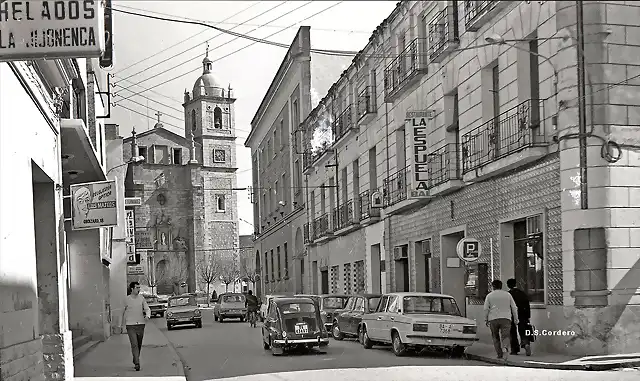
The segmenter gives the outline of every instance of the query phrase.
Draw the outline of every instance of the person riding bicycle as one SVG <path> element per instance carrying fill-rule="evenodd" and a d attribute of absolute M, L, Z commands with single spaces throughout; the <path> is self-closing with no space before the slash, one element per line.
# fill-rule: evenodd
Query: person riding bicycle
<path fill-rule="evenodd" d="M 256 296 L 255 297 L 250 289 L 246 295 L 246 299 L 245 306 L 247 309 L 248 316 L 250 316 L 252 313 L 257 314 L 259 307 L 259 302 Z"/>

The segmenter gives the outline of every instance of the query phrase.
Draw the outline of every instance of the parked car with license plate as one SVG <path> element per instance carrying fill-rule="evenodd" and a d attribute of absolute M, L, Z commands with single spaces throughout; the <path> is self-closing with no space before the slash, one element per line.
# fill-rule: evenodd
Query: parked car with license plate
<path fill-rule="evenodd" d="M 347 302 L 345 308 L 340 310 L 335 310 L 332 328 L 332 335 L 334 339 L 341 340 L 345 337 L 359 337 L 358 333 L 358 329 L 362 321 L 363 314 L 374 312 L 377 307 L 382 295 L 378 294 L 364 294 L 350 297 Z"/>
<path fill-rule="evenodd" d="M 217 321 L 222 322 L 226 319 L 239 319 L 240 321 L 244 321 L 246 316 L 247 310 L 245 303 L 246 299 L 245 295 L 241 293 L 226 293 L 219 296 L 218 302 L 214 308 L 214 319 Z"/>
<path fill-rule="evenodd" d="M 466 348 L 478 340 L 477 335 L 477 325 L 475 321 L 462 316 L 455 300 L 452 296 L 442 294 L 426 293 L 389 293 L 382 296 L 375 312 L 363 315 L 359 331 L 360 341 L 365 349 L 370 349 L 373 345 L 386 344 L 391 344 L 395 356 L 402 356 L 410 349 L 420 350 L 424 349 L 451 350 L 454 354 L 459 356 L 463 355 Z"/>
<path fill-rule="evenodd" d="M 320 308 L 322 320 L 326 330 L 331 332 L 336 311 L 344 308 L 348 299 L 349 299 L 350 295 L 342 294 L 314 295 L 306 295 L 300 294 L 294 296 L 299 297 L 307 297 L 311 298 L 317 302 Z"/>
<path fill-rule="evenodd" d="M 151 312 L 151 317 L 153 317 L 158 316 L 163 317 L 165 313 L 165 308 L 166 308 L 164 304 L 160 302 L 158 296 L 154 295 L 144 295 L 145 300 Z"/>
<path fill-rule="evenodd" d="M 166 313 L 166 317 L 167 329 L 170 330 L 175 326 L 180 325 L 188 325 L 193 324 L 197 328 L 202 328 L 202 319 L 201 312 L 198 306 L 196 296 L 193 294 L 182 294 L 184 295 L 173 296 L 168 299 L 168 305 Z"/>
<path fill-rule="evenodd" d="M 272 298 L 268 307 L 265 321 L 262 327 L 263 349 L 271 349 L 273 355 L 281 354 L 290 349 L 310 349 L 314 347 L 323 347 L 328 345 L 329 341 L 327 332 L 324 328 L 322 323 L 318 304 L 308 297 L 287 297 L 283 298 Z"/>
<path fill-rule="evenodd" d="M 264 321 L 266 316 L 267 309 L 272 299 L 280 297 L 285 297 L 285 295 L 277 294 L 268 294 L 263 297 L 261 306 L 260 307 L 259 316 L 261 321 Z"/>

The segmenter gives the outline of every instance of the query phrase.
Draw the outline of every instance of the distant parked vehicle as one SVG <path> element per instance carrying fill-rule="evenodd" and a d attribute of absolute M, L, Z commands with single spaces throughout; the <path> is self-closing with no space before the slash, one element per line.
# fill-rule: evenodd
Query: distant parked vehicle
<path fill-rule="evenodd" d="M 240 321 L 244 321 L 246 316 L 247 310 L 246 305 L 245 307 L 246 297 L 241 293 L 227 293 L 221 295 L 218 300 L 218 302 L 214 308 L 214 319 L 217 321 L 222 322 L 226 319 L 239 319 Z"/>
<path fill-rule="evenodd" d="M 151 317 L 159 316 L 162 317 L 164 316 L 166 308 L 165 304 L 161 303 L 159 300 L 158 296 L 154 295 L 150 295 L 146 294 L 148 295 L 143 295 L 151 312 Z"/>
<path fill-rule="evenodd" d="M 378 294 L 364 294 L 350 297 L 347 302 L 345 308 L 340 310 L 335 310 L 332 328 L 332 335 L 334 339 L 341 340 L 345 337 L 358 337 L 358 329 L 362 321 L 363 314 L 364 315 L 375 311 L 377 307 L 382 295 Z"/>
<path fill-rule="evenodd" d="M 193 324 L 197 328 L 202 328 L 202 319 L 201 312 L 197 303 L 196 296 L 193 294 L 182 294 L 184 295 L 173 296 L 168 299 L 168 308 L 166 314 L 167 329 L 170 330 L 175 326 Z"/>
<path fill-rule="evenodd" d="M 262 300 L 262 303 L 260 307 L 259 316 L 261 321 L 264 321 L 266 316 L 267 309 L 271 300 L 275 298 L 284 297 L 286 296 L 284 295 L 277 295 L 273 294 L 275 295 L 265 295 Z"/>
<path fill-rule="evenodd" d="M 299 294 L 295 297 L 308 297 L 317 302 L 320 308 L 322 320 L 327 331 L 330 332 L 332 331 L 334 316 L 336 311 L 342 309 L 346 306 L 347 301 L 351 295 L 341 294 L 315 295 L 307 295 Z"/>

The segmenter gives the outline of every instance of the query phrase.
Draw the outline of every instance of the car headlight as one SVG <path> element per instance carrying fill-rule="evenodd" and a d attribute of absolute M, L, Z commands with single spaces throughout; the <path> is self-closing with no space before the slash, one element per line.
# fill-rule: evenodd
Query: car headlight
<path fill-rule="evenodd" d="M 172 313 L 171 312 L 167 312 L 167 315 L 165 316 L 170 317 L 172 316 Z"/>
<path fill-rule="evenodd" d="M 287 332 L 285 331 L 282 332 L 282 337 L 285 338 L 287 337 Z"/>
<path fill-rule="evenodd" d="M 477 326 L 463 326 L 463 334 L 476 334 L 477 332 Z"/>
<path fill-rule="evenodd" d="M 201 311 L 198 309 L 197 308 L 194 312 L 196 316 L 200 316 L 201 315 Z"/>

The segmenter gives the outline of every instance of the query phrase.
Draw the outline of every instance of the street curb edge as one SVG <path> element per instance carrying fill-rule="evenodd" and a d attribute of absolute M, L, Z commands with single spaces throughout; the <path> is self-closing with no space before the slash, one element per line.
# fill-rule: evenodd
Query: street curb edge
<path fill-rule="evenodd" d="M 640 366 L 640 361 L 629 362 L 625 363 L 597 364 L 548 364 L 526 363 L 511 361 L 507 360 L 507 361 L 480 355 L 470 354 L 465 354 L 465 357 L 470 360 L 474 360 L 489 363 L 514 367 L 527 368 L 544 369 L 567 370 L 598 371 L 606 371 L 621 368 L 628 368 Z"/>
<path fill-rule="evenodd" d="M 183 359 L 175 347 L 171 342 L 165 333 L 156 325 L 156 329 L 163 335 L 167 342 L 167 346 L 171 351 L 174 359 L 179 366 L 177 368 L 179 374 L 176 376 L 181 376 L 186 378 L 186 374 L 188 369 Z"/>

